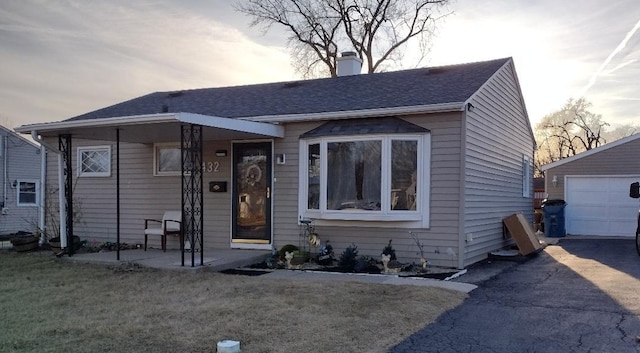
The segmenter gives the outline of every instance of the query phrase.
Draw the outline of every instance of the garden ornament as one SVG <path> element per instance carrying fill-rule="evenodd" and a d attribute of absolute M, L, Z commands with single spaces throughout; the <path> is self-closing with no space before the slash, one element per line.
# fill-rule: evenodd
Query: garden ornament
<path fill-rule="evenodd" d="M 309 235 L 308 239 L 308 243 L 315 248 L 317 248 L 321 243 L 320 239 L 316 233 L 313 233 Z"/>
<path fill-rule="evenodd" d="M 287 268 L 290 269 L 292 268 L 292 266 L 291 262 L 294 257 L 294 252 L 290 252 L 289 251 L 285 252 L 285 259 L 287 264 Z"/>
<path fill-rule="evenodd" d="M 391 255 L 386 254 L 382 254 L 382 261 L 384 268 L 384 272 L 387 273 L 395 273 L 399 272 L 402 267 L 397 261 L 392 261 L 391 259 Z"/>

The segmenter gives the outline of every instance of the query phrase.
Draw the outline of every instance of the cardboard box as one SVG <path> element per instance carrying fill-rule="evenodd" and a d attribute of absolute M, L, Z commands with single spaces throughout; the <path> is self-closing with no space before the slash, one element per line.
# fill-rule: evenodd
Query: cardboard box
<path fill-rule="evenodd" d="M 524 215 L 520 213 L 517 214 L 514 214 L 504 219 L 502 219 L 509 233 L 516 243 L 521 255 L 527 255 L 538 251 L 543 248 Z"/>

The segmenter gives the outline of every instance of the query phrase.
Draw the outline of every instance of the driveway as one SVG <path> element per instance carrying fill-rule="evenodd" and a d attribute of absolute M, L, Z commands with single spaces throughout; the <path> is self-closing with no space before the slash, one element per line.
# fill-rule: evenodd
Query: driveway
<path fill-rule="evenodd" d="M 640 352 L 640 344 L 637 339 L 640 335 L 640 258 L 637 254 L 632 239 L 579 239 L 563 238 L 558 245 L 551 245 L 529 261 L 510 267 L 497 276 L 482 283 L 461 306 L 444 314 L 434 323 L 417 332 L 390 351 L 391 353 L 446 352 L 595 352 Z"/>

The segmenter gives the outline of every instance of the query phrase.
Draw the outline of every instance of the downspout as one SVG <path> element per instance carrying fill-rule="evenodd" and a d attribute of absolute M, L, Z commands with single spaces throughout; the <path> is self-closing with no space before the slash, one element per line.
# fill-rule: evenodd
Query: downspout
<path fill-rule="evenodd" d="M 44 233 L 45 225 L 45 214 L 46 210 L 45 206 L 46 196 L 46 162 L 47 160 L 46 155 L 47 151 L 44 145 L 40 144 L 41 162 L 40 189 L 39 217 L 38 224 L 39 229 L 41 230 L 40 245 L 44 244 L 46 238 Z"/>
<path fill-rule="evenodd" d="M 460 149 L 460 177 L 459 201 L 458 234 L 458 252 L 457 263 L 458 269 L 463 269 L 466 261 L 467 251 L 467 242 L 465 222 L 466 208 L 466 202 L 465 198 L 466 192 L 466 166 L 467 128 L 467 104 L 464 104 L 461 116 L 461 123 L 460 134 L 461 138 Z"/>
<path fill-rule="evenodd" d="M 63 163 L 63 158 L 62 154 L 58 149 L 53 147 L 45 142 L 42 137 L 38 135 L 36 130 L 32 130 L 31 135 L 34 140 L 39 142 L 43 147 L 57 154 L 58 158 L 58 166 L 59 200 L 59 209 L 60 225 L 59 234 L 62 235 L 66 230 L 66 219 L 65 194 L 64 172 Z M 61 248 L 67 248 L 67 237 L 60 236 Z M 46 164 L 46 157 L 43 157 L 43 159 Z M 44 218 L 44 215 L 40 217 Z M 43 170 L 46 168 L 42 168 Z"/>
<path fill-rule="evenodd" d="M 8 146 L 7 142 L 8 138 L 8 135 L 4 135 L 3 137 L 2 135 L 3 161 L 3 195 L 1 208 L 2 207 L 3 209 L 8 206 L 6 205 L 7 199 L 7 183 L 8 179 L 7 164 L 8 166 L 7 158 L 7 154 Z"/>

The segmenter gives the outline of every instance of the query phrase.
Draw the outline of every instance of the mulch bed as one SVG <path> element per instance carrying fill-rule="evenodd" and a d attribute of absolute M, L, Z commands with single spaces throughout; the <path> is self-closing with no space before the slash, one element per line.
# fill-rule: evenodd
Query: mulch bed
<path fill-rule="evenodd" d="M 220 271 L 220 273 L 232 275 L 257 276 L 258 276 L 266 274 L 271 273 L 271 271 L 265 271 L 250 269 L 226 269 L 228 270 L 224 270 Z"/>
<path fill-rule="evenodd" d="M 455 275 L 460 271 L 455 269 L 431 267 L 428 272 L 411 271 L 392 273 L 394 275 L 401 277 L 428 278 L 442 280 Z M 297 268 L 291 270 L 315 271 L 320 272 L 343 273 L 379 274 L 386 274 L 378 268 L 376 269 L 371 268 L 366 271 L 347 272 L 337 266 L 323 266 L 310 262 L 302 265 Z M 253 264 L 244 269 L 235 269 L 222 271 L 222 273 L 244 275 L 250 275 L 257 276 L 270 272 L 268 271 L 261 271 L 271 269 L 266 262 Z"/>

